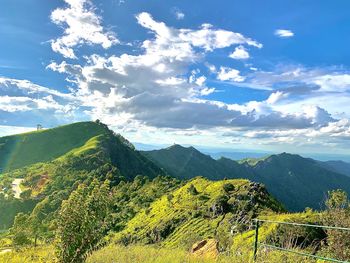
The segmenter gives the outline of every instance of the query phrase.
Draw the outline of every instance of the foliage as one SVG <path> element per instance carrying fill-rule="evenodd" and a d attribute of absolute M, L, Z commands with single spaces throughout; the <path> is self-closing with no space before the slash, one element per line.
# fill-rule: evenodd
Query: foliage
<path fill-rule="evenodd" d="M 263 187 L 254 192 L 257 185 L 246 180 L 230 180 L 213 182 L 203 178 L 196 178 L 171 193 L 172 198 L 169 198 L 169 193 L 163 196 L 151 204 L 150 209 L 144 209 L 128 222 L 124 230 L 115 234 L 115 240 L 124 244 L 137 243 L 149 244 L 160 243 L 167 247 L 180 247 L 189 248 L 194 242 L 204 238 L 216 236 L 218 227 L 225 225 L 224 231 L 230 233 L 232 224 L 242 231 L 248 228 L 252 218 L 257 216 L 261 211 L 282 211 L 281 207 L 276 201 L 271 198 Z M 227 193 L 223 187 L 228 183 L 234 185 L 234 191 Z M 189 189 L 196 188 L 195 196 Z"/>
<path fill-rule="evenodd" d="M 179 186 L 180 182 L 174 178 L 162 176 L 157 177 L 152 180 L 145 176 L 137 176 L 133 181 L 129 182 L 122 181 L 117 186 L 113 187 L 112 201 L 113 209 L 113 228 L 116 232 L 122 230 L 126 225 L 129 220 L 142 210 L 148 211 L 150 204 L 165 194 L 173 190 Z M 171 194 L 166 195 L 170 198 Z"/>
<path fill-rule="evenodd" d="M 9 195 L 5 196 L 6 195 L 0 192 L 0 211 L 7 211 L 5 212 L 1 212 L 0 215 L 0 230 L 9 228 L 13 224 L 15 216 L 19 213 L 21 212 L 26 213 L 30 213 L 37 203 L 37 200 L 23 200 L 14 198 L 13 195 Z"/>
<path fill-rule="evenodd" d="M 340 190 L 336 190 L 328 192 L 328 198 L 326 202 L 327 210 L 323 214 L 322 218 L 325 225 L 350 228 L 350 202 L 347 195 L 344 191 Z M 327 236 L 326 245 L 324 249 L 325 254 L 336 259 L 350 261 L 350 231 L 328 229 L 326 230 Z"/>
<path fill-rule="evenodd" d="M 30 244 L 29 234 L 29 230 L 27 226 L 28 217 L 29 216 L 23 213 L 18 213 L 15 218 L 13 227 L 11 228 L 12 240 L 14 246 L 20 246 Z"/>
<path fill-rule="evenodd" d="M 56 245 L 57 249 L 57 254 L 60 261 L 65 263 L 70 262 L 84 262 L 87 255 L 90 252 L 97 246 L 110 227 L 110 218 L 108 217 L 111 205 L 109 190 L 109 184 L 107 181 L 100 186 L 96 179 L 90 186 L 82 184 L 70 195 L 69 199 L 63 202 L 58 216 L 57 223 L 58 227 L 57 232 L 57 237 L 58 241 Z"/>

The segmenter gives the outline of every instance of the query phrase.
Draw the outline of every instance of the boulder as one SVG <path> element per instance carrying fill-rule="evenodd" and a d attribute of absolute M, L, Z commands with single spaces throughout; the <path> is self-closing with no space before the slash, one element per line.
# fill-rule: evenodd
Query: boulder
<path fill-rule="evenodd" d="M 219 255 L 218 245 L 218 241 L 214 239 L 207 239 L 195 243 L 192 247 L 191 252 L 192 255 L 196 257 L 202 257 L 214 259 Z"/>

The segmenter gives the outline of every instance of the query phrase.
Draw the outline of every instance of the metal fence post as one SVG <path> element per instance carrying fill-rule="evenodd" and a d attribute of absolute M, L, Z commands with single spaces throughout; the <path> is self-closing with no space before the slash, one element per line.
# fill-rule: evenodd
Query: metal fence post
<path fill-rule="evenodd" d="M 259 226 L 259 222 L 256 218 L 255 220 L 255 234 L 254 249 L 254 261 L 256 261 L 258 248 L 258 236 Z"/>

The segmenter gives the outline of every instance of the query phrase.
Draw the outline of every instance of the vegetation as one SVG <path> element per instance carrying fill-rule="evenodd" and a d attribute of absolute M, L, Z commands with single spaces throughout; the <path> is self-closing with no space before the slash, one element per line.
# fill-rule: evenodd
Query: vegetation
<path fill-rule="evenodd" d="M 146 156 L 163 168 L 171 175 L 180 179 L 190 179 L 198 176 L 202 176 L 212 180 L 221 180 L 227 177 L 234 178 L 241 178 L 243 174 L 248 179 L 252 175 L 248 169 L 234 161 L 222 157 L 223 160 L 227 160 L 230 162 L 227 166 L 212 158 L 211 157 L 200 152 L 193 147 L 189 147 L 187 148 L 177 144 L 164 149 L 141 152 Z"/>
<path fill-rule="evenodd" d="M 7 213 L 0 213 L 1 227 L 6 230 L 0 231 L 0 262 L 161 262 L 251 262 L 255 233 L 253 219 L 257 218 L 282 221 L 350 227 L 350 205 L 346 192 L 339 190 L 330 191 L 324 212 L 315 212 L 311 208 L 299 213 L 288 213 L 282 204 L 269 194 L 264 185 L 256 182 L 264 182 L 279 199 L 284 201 L 288 208 L 298 208 L 321 199 L 320 194 L 327 190 L 337 189 L 341 182 L 347 191 L 348 178 L 332 172 L 312 160 L 289 154 L 276 155 L 253 161 L 236 162 L 225 158 L 216 161 L 192 148 L 186 148 L 176 145 L 164 150 L 161 159 L 155 157 L 160 152 L 140 153 L 125 139 L 111 131 L 102 122 L 77 124 L 57 128 L 60 132 L 44 131 L 17 136 L 25 139 L 19 147 L 29 147 L 26 140 L 33 144 L 41 135 L 46 142 L 48 134 L 60 136 L 74 130 L 93 129 L 75 146 L 76 138 L 61 149 L 64 153 L 39 160 L 40 150 L 28 166 L 17 156 L 12 164 L 0 177 L 0 209 Z M 344 260 L 350 260 L 350 237 L 348 232 L 263 223 L 259 230 L 259 240 L 273 245 Z M 258 262 L 316 262 L 307 258 L 268 249 L 259 248 Z M 14 196 L 11 183 L 17 178 L 23 179 L 21 186 L 22 193 L 19 199 Z M 170 163 L 159 168 L 153 161 Z M 197 173 L 206 176 L 191 178 Z M 1 147 L 9 149 L 6 142 Z M 243 177 L 257 181 L 253 182 L 239 177 Z M 195 252 L 203 248 L 201 255 Z"/>
<path fill-rule="evenodd" d="M 269 192 L 278 200 L 290 211 L 303 211 L 307 206 L 317 210 L 322 209 L 328 191 L 338 189 L 342 189 L 350 194 L 350 177 L 337 172 L 344 169 L 344 165 L 337 170 L 330 168 L 330 164 L 321 162 L 295 155 L 284 153 L 257 159 L 245 159 L 238 162 L 226 158 L 222 158 L 215 160 L 208 156 L 201 153 L 192 147 L 186 148 L 179 145 L 175 145 L 165 149 L 144 152 L 142 153 L 162 167 L 170 174 L 181 179 L 186 179 L 193 178 L 197 176 L 203 176 L 212 180 L 221 180 L 227 178 L 243 178 L 264 184 Z"/>
<path fill-rule="evenodd" d="M 109 217 L 111 202 L 109 192 L 109 184 L 107 180 L 101 187 L 96 179 L 88 186 L 82 184 L 70 195 L 69 199 L 63 202 L 57 218 L 57 250 L 59 262 L 84 262 L 88 253 L 95 249 L 110 228 L 111 220 Z"/>
<path fill-rule="evenodd" d="M 344 191 L 339 190 L 335 190 L 330 192 L 328 198 L 326 202 L 327 209 L 323 215 L 323 222 L 325 225 L 343 227 L 350 228 L 350 202 L 347 195 Z M 337 259 L 346 261 L 350 259 L 350 231 L 346 231 L 329 229 L 326 230 L 327 238 L 327 245 L 324 249 L 325 254 Z"/>
<path fill-rule="evenodd" d="M 239 233 L 251 228 L 252 219 L 261 213 L 276 212 L 284 211 L 281 205 L 271 197 L 261 185 L 244 180 L 230 180 L 213 182 L 203 178 L 195 178 L 183 186 L 169 194 L 164 196 L 152 203 L 149 208 L 142 211 L 129 221 L 124 230 L 116 234 L 112 239 L 125 245 L 132 243 L 150 244 L 159 243 L 166 247 L 181 247 L 188 250 L 194 242 L 207 238 L 214 237 L 219 239 L 223 238 L 218 231 L 229 234 L 232 231 Z M 227 191 L 227 184 L 232 184 L 231 191 Z"/>
<path fill-rule="evenodd" d="M 22 134 L 4 137 L 0 138 L 0 170 L 6 171 L 24 167 L 35 163 L 51 161 L 59 157 L 73 149 L 80 147 L 86 143 L 91 137 L 106 133 L 106 127 L 93 122 L 82 122 L 51 129 L 38 131 Z"/>

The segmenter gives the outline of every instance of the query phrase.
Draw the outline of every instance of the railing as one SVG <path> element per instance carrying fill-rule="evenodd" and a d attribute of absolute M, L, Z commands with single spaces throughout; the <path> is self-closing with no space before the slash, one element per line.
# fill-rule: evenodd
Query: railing
<path fill-rule="evenodd" d="M 350 231 L 350 228 L 339 227 L 325 226 L 321 225 L 305 224 L 298 223 L 284 222 L 275 221 L 258 219 L 254 219 L 255 223 L 255 231 L 254 252 L 254 261 L 258 260 L 257 259 L 257 254 L 259 246 L 260 247 L 264 247 L 278 250 L 290 253 L 293 253 L 301 256 L 305 256 L 313 258 L 331 262 L 345 263 L 349 263 L 349 261 L 343 261 L 331 258 L 324 257 L 306 253 L 281 247 L 276 246 L 259 242 L 259 230 L 260 222 L 265 223 L 269 223 L 286 225 L 297 226 L 312 227 L 316 228 L 329 229 L 337 230 Z"/>

